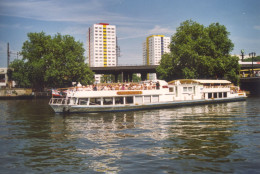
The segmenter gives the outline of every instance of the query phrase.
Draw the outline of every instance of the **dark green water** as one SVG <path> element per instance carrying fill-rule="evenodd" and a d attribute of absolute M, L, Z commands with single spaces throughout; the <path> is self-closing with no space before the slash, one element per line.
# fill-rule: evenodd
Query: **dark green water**
<path fill-rule="evenodd" d="M 54 115 L 46 100 L 0 100 L 0 173 L 127 173 L 227 173 L 260 173 L 260 98 L 249 98 L 245 102 L 239 102 L 158 110 L 118 113 Z"/>

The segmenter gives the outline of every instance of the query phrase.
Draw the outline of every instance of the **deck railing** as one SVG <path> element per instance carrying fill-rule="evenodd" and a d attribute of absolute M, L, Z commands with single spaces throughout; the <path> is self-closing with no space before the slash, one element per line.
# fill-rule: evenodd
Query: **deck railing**
<path fill-rule="evenodd" d="M 68 100 L 65 98 L 51 98 L 49 104 L 69 104 L 69 100 Z"/>

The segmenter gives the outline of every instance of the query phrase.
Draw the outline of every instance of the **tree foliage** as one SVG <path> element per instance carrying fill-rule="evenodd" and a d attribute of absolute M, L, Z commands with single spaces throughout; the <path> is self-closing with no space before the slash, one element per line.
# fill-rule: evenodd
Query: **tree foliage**
<path fill-rule="evenodd" d="M 163 55 L 159 66 L 157 69 L 157 71 L 159 78 L 167 80 L 180 79 L 184 78 L 185 79 L 192 78 L 190 79 L 207 78 L 226 78 L 233 81 L 233 82 L 237 83 L 238 79 L 238 74 L 240 67 L 238 63 L 238 58 L 230 56 L 230 53 L 233 49 L 234 45 L 228 37 L 229 33 L 226 29 L 226 27 L 218 23 L 214 23 L 206 27 L 198 23 L 191 20 L 187 20 L 180 25 L 177 29 L 176 33 L 172 37 L 170 48 L 171 52 L 167 54 Z"/>
<path fill-rule="evenodd" d="M 49 35 L 45 35 L 44 31 L 39 33 L 28 33 L 28 40 L 23 45 L 21 54 L 22 54 L 24 63 L 27 65 L 25 70 L 28 74 L 28 78 L 33 88 L 37 90 L 41 90 L 45 87 L 63 87 L 70 86 L 72 82 L 79 82 L 82 84 L 88 84 L 93 82 L 93 72 L 89 68 L 84 62 L 84 50 L 82 42 L 76 42 L 72 36 L 58 34 L 53 37 Z"/>
<path fill-rule="evenodd" d="M 16 86 L 23 88 L 27 88 L 31 86 L 31 84 L 28 77 L 28 68 L 26 63 L 22 60 L 17 59 L 13 61 L 10 66 L 11 68 L 8 72 L 8 76 L 9 80 L 12 80 L 16 82 L 17 83 Z"/>
<path fill-rule="evenodd" d="M 253 58 L 253 62 L 259 62 L 260 60 L 260 56 L 257 56 Z M 246 62 L 252 62 L 252 58 L 246 58 L 245 60 L 245 57 L 243 61 Z"/>

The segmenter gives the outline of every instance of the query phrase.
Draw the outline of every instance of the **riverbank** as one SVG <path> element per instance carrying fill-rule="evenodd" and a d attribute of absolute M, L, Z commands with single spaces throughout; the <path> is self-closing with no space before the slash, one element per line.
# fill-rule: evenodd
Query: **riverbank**
<path fill-rule="evenodd" d="M 3 99 L 24 99 L 41 98 L 49 98 L 51 97 L 51 93 L 49 92 L 33 92 L 32 89 L 22 88 L 12 88 L 10 89 L 0 89 L 0 100 Z"/>

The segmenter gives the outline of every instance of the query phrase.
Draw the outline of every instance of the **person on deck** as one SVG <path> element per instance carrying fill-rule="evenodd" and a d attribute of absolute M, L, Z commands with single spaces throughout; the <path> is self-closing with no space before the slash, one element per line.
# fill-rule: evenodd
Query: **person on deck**
<path fill-rule="evenodd" d="M 160 84 L 158 80 L 156 83 L 156 89 L 159 90 L 160 88 Z"/>

